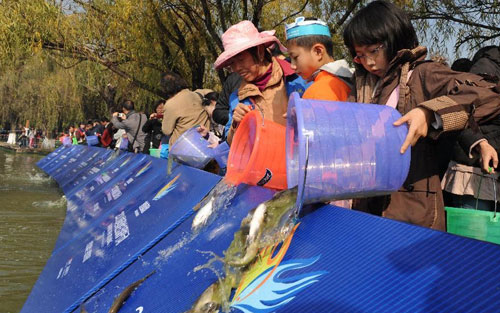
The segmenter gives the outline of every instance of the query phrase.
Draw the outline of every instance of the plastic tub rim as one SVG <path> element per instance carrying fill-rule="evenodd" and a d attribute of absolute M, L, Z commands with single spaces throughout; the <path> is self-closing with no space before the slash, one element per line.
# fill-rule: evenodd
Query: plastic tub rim
<path fill-rule="evenodd" d="M 243 170 L 234 172 L 231 170 L 231 178 L 227 178 L 236 185 L 242 183 L 243 178 L 247 177 L 251 169 L 251 166 L 245 166 Z M 256 126 L 262 123 L 262 117 L 260 113 L 256 110 L 252 110 L 251 112 L 247 113 L 247 115 L 241 122 L 240 127 L 245 124 L 242 123 L 248 124 L 251 121 L 255 121 Z M 259 127 L 255 127 L 256 130 L 254 144 L 253 146 L 256 147 L 260 139 L 262 129 L 266 125 L 262 125 Z M 253 164 L 257 156 L 254 148 L 253 148 L 250 154 L 247 164 Z M 227 168 L 229 169 L 231 162 L 232 158 L 236 152 L 235 153 L 236 149 L 230 149 L 227 162 L 228 166 Z M 242 135 L 236 132 L 232 142 L 236 142 Z"/>
<path fill-rule="evenodd" d="M 287 116 L 291 118 L 295 115 L 295 119 L 297 127 L 298 147 L 298 176 L 297 186 L 298 190 L 296 202 L 296 207 L 298 208 L 303 197 L 305 192 L 306 187 L 305 184 L 308 182 L 304 182 L 304 176 L 307 169 L 305 166 L 303 171 L 302 169 L 302 165 L 305 164 L 306 159 L 305 152 L 305 147 L 306 143 L 303 130 L 304 130 L 304 124 L 302 110 L 302 106 L 297 106 L 296 103 L 301 99 L 298 93 L 295 92 L 291 94 L 292 100 L 291 102 L 290 100 L 287 112 Z M 289 179 L 293 175 L 287 175 L 288 188 L 294 187 L 293 183 Z M 291 114 L 293 109 L 295 109 L 295 114 Z M 301 101 L 305 105 L 306 101 Z M 301 188 L 302 183 L 304 186 Z"/>

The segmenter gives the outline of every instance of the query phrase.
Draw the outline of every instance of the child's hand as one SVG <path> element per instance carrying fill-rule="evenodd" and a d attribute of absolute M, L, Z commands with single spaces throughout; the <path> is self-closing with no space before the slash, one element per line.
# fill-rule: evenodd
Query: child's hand
<path fill-rule="evenodd" d="M 233 121 L 237 123 L 241 122 L 241 121 L 247 113 L 248 113 L 252 110 L 250 106 L 240 103 L 239 102 L 233 113 Z"/>
<path fill-rule="evenodd" d="M 486 173 L 494 173 L 494 168 L 498 167 L 498 155 L 495 149 L 489 144 L 487 140 L 486 140 L 479 143 L 479 147 L 481 158 L 481 162 L 482 170 Z M 493 167 L 492 171 L 490 167 L 490 162 L 492 162 Z"/>
<path fill-rule="evenodd" d="M 202 126 L 200 126 L 196 129 L 198 133 L 199 132 L 202 137 L 204 137 L 208 135 L 209 131 L 206 127 L 201 125 Z"/>
<path fill-rule="evenodd" d="M 393 123 L 394 126 L 399 126 L 405 123 L 407 123 L 409 127 L 408 134 L 400 150 L 401 155 L 406 151 L 410 144 L 414 146 L 420 137 L 426 137 L 428 132 L 428 128 L 434 118 L 434 113 L 430 110 L 423 108 L 419 107 L 412 110 Z"/>

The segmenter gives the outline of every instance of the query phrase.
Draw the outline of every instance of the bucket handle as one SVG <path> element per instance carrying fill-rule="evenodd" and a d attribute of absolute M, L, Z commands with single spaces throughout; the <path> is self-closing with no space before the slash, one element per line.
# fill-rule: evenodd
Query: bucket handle
<path fill-rule="evenodd" d="M 493 180 L 494 201 L 494 214 L 492 218 L 493 222 L 497 220 L 496 214 L 497 216 L 497 184 L 496 179 L 492 176 L 487 176 Z M 476 209 L 477 211 L 479 202 L 480 190 L 481 186 L 483 177 L 486 175 L 484 174 L 482 174 L 480 178 L 476 199 L 475 211 Z"/>
<path fill-rule="evenodd" d="M 253 98 L 249 98 L 249 100 L 251 103 L 250 107 L 251 105 L 252 110 L 255 110 L 257 108 L 261 114 L 262 120 L 262 125 L 260 126 L 264 126 L 265 122 L 264 113 L 262 108 L 257 104 Z"/>
<path fill-rule="evenodd" d="M 298 191 L 298 195 L 300 194 L 301 196 L 299 200 L 298 205 L 295 212 L 295 217 L 298 218 L 302 209 L 304 201 L 304 194 L 307 175 L 307 171 L 309 158 L 309 134 L 305 135 L 306 142 L 305 147 L 305 160 L 304 177 L 302 185 Z"/>

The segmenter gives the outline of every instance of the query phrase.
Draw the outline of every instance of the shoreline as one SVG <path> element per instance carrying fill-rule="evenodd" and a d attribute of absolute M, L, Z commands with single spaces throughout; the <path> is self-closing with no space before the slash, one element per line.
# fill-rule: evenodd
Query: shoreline
<path fill-rule="evenodd" d="M 40 148 L 26 148 L 24 147 L 22 148 L 17 145 L 15 145 L 9 144 L 5 142 L 0 142 L 0 149 L 16 153 L 28 153 L 33 154 L 46 155 L 53 151 L 54 149 L 49 150 Z"/>

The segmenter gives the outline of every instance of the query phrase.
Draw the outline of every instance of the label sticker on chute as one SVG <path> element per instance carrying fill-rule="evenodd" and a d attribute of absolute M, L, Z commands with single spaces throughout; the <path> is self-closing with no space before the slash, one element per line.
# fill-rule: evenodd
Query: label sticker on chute
<path fill-rule="evenodd" d="M 264 176 L 257 184 L 259 186 L 263 186 L 267 183 L 272 179 L 272 174 L 271 170 L 266 168 L 266 172 Z"/>
<path fill-rule="evenodd" d="M 102 175 L 102 179 L 104 182 L 108 182 L 111 178 L 110 177 L 107 173 L 103 173 Z"/>
<path fill-rule="evenodd" d="M 58 275 L 56 279 L 59 279 L 67 275 L 69 271 L 72 262 L 72 258 L 70 258 L 63 267 L 61 267 L 58 273 Z"/>
<path fill-rule="evenodd" d="M 147 201 L 145 201 L 139 208 L 140 213 L 142 214 L 146 211 L 151 207 L 150 203 Z"/>
<path fill-rule="evenodd" d="M 118 245 L 129 236 L 129 229 L 127 221 L 125 214 L 125 212 L 122 212 L 116 216 L 115 219 L 114 232 L 115 230 L 115 243 L 116 247 Z"/>
<path fill-rule="evenodd" d="M 116 185 L 112 188 L 111 193 L 111 195 L 114 200 L 118 199 L 122 194 L 122 193 L 118 185 Z"/>
<path fill-rule="evenodd" d="M 106 246 L 110 244 L 112 242 L 113 236 L 113 223 L 110 223 L 107 227 L 107 233 L 106 242 Z"/>
<path fill-rule="evenodd" d="M 83 263 L 87 261 L 91 256 L 92 255 L 93 241 L 90 241 L 86 246 L 83 259 Z"/>

